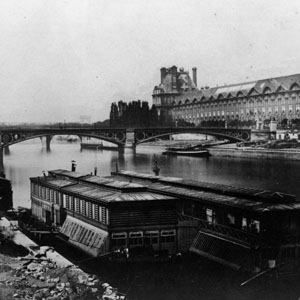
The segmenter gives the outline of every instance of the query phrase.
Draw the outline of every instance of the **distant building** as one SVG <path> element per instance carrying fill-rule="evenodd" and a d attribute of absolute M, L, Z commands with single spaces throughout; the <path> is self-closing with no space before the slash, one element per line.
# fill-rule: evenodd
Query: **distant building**
<path fill-rule="evenodd" d="M 154 87 L 153 96 L 153 103 L 161 114 L 162 111 L 172 116 L 173 120 L 176 121 L 181 119 L 199 126 L 202 121 L 230 121 L 234 120 L 243 121 L 247 121 L 251 120 L 260 123 L 273 120 L 288 123 L 294 120 L 300 119 L 300 74 L 278 77 L 236 84 L 213 87 L 214 88 L 204 87 L 198 88 L 196 68 L 193 68 L 193 80 L 190 76 L 188 72 L 174 66 L 170 68 L 161 68 L 161 81 L 159 85 Z"/>
<path fill-rule="evenodd" d="M 80 123 L 85 124 L 90 124 L 91 122 L 91 116 L 89 115 L 80 115 Z"/>
<path fill-rule="evenodd" d="M 0 211 L 6 211 L 12 208 L 13 207 L 13 203 L 12 194 L 13 194 L 11 185 L 10 181 L 4 178 L 0 177 Z"/>
<path fill-rule="evenodd" d="M 189 72 L 184 70 L 183 68 L 179 69 L 175 66 L 169 68 L 161 68 L 161 81 L 159 85 L 154 87 L 153 96 L 153 103 L 156 107 L 159 115 L 163 111 L 168 114 L 172 113 L 173 106 L 178 98 L 180 96 L 193 91 L 197 91 L 197 77 L 196 68 L 193 68 L 193 80 L 189 77 Z"/>

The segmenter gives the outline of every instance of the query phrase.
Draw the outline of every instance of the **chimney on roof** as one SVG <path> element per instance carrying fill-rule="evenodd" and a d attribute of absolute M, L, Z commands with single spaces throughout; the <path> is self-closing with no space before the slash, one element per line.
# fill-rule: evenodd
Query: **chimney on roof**
<path fill-rule="evenodd" d="M 197 68 L 195 67 L 192 68 L 193 74 L 193 81 L 196 86 L 197 86 Z"/>
<path fill-rule="evenodd" d="M 161 73 L 161 82 L 162 84 L 165 77 L 166 77 L 167 71 L 165 67 L 164 67 L 160 69 Z"/>

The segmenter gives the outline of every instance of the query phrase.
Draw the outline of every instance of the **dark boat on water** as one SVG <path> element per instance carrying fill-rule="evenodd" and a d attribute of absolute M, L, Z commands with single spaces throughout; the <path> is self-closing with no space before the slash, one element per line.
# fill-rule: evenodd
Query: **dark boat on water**
<path fill-rule="evenodd" d="M 80 145 L 81 145 L 81 149 L 88 149 L 105 150 L 118 150 L 118 147 L 114 146 L 108 146 L 104 145 L 101 143 L 87 143 L 81 142 Z"/>
<path fill-rule="evenodd" d="M 204 147 L 200 145 L 195 145 L 193 146 L 189 144 L 189 145 L 183 144 L 185 145 L 180 145 L 169 147 L 162 153 L 166 155 L 171 155 L 190 156 L 207 156 L 209 155 L 209 151 Z"/>

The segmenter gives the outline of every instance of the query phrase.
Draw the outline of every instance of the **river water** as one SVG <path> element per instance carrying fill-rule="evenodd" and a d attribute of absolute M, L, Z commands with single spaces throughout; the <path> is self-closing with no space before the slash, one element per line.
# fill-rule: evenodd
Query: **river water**
<path fill-rule="evenodd" d="M 80 143 L 69 143 L 52 140 L 50 151 L 46 151 L 45 141 L 37 139 L 11 146 L 9 152 L 4 157 L 4 164 L 6 176 L 12 182 L 14 207 L 21 206 L 30 207 L 30 177 L 41 176 L 43 171 L 58 169 L 70 169 L 72 160 L 76 160 L 78 172 L 89 173 L 93 172 L 96 166 L 98 175 L 108 176 L 118 162 L 120 169 L 131 170 L 146 173 L 151 173 L 153 155 L 155 154 L 158 159 L 162 175 L 188 178 L 198 180 L 239 186 L 273 190 L 294 194 L 300 199 L 300 161 L 259 160 L 211 157 L 207 158 L 187 157 L 175 157 L 162 155 L 163 148 L 151 146 L 138 146 L 136 150 L 126 149 L 124 153 L 120 155 L 117 151 L 99 150 L 80 150 Z M 97 272 L 111 283 L 125 291 L 129 291 L 129 300 L 148 300 L 159 299 L 163 300 L 206 299 L 297 299 L 300 295 L 300 288 L 292 281 L 277 283 L 268 286 L 264 284 L 248 285 L 242 288 L 238 286 L 242 279 L 239 274 L 212 262 L 193 256 L 183 263 L 167 264 L 153 264 L 138 266 L 121 265 L 116 267 L 102 266 L 96 268 L 92 265 L 88 266 L 93 272 Z"/>
<path fill-rule="evenodd" d="M 179 157 L 162 155 L 163 147 L 138 146 L 136 150 L 126 148 L 124 154 L 120 154 L 116 151 L 102 150 L 80 150 L 80 143 L 63 143 L 55 140 L 51 142 L 51 151 L 46 151 L 45 143 L 41 143 L 40 138 L 11 146 L 9 153 L 4 156 L 4 164 L 6 176 L 12 183 L 14 195 L 14 207 L 21 206 L 30 207 L 30 194 L 29 177 L 42 176 L 43 171 L 58 169 L 71 169 L 71 160 L 75 160 L 77 164 L 77 171 L 85 173 L 93 172 L 96 166 L 98 175 L 103 176 L 109 175 L 111 170 L 115 169 L 115 164 L 118 163 L 120 169 L 135 171 L 151 174 L 153 154 L 158 158 L 161 171 L 159 175 L 181 177 L 204 181 L 247 187 L 266 189 L 294 194 L 300 199 L 300 161 L 261 160 L 212 157 L 205 158 L 195 157 Z"/>

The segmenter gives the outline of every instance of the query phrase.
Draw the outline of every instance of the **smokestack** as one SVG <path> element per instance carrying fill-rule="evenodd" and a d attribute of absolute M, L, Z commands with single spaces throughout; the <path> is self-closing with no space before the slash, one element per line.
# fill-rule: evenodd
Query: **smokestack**
<path fill-rule="evenodd" d="M 95 167 L 94 170 L 94 176 L 97 176 L 97 167 Z"/>
<path fill-rule="evenodd" d="M 193 81 L 196 86 L 197 86 L 197 68 L 195 67 L 192 68 L 193 74 Z"/>
<path fill-rule="evenodd" d="M 72 163 L 71 167 L 71 171 L 74 172 L 76 171 L 76 163 L 73 159 L 71 162 Z"/>

